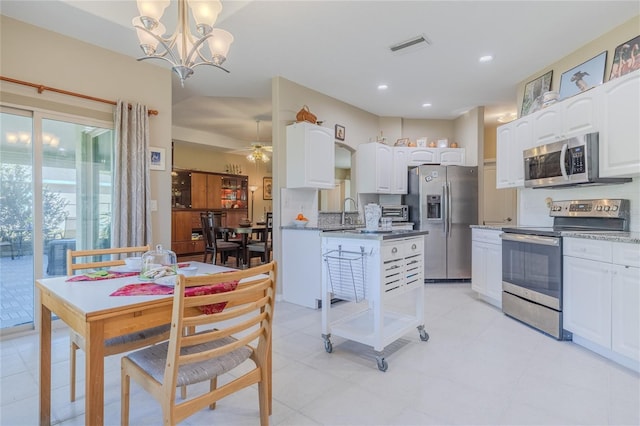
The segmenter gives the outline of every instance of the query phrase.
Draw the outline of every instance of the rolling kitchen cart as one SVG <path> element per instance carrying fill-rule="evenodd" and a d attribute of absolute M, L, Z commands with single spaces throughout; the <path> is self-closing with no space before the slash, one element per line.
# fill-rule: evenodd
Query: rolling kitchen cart
<path fill-rule="evenodd" d="M 389 367 L 385 357 L 385 347 L 399 339 L 413 328 L 417 328 L 421 340 L 426 341 L 430 338 L 424 328 L 423 236 L 388 240 L 366 238 L 360 239 L 323 237 L 322 318 L 322 335 L 326 352 L 333 353 L 332 335 L 341 337 L 373 347 L 378 369 L 384 372 Z M 334 299 L 344 300 L 349 303 L 331 304 Z"/>

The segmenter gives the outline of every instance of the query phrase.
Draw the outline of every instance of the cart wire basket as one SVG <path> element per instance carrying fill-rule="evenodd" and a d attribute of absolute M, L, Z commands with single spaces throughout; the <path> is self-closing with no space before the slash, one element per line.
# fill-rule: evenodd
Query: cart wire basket
<path fill-rule="evenodd" d="M 365 270 L 365 257 L 366 255 L 364 247 L 360 247 L 360 252 L 343 250 L 339 245 L 337 250 L 331 250 L 325 253 L 323 257 L 327 267 L 327 274 L 333 297 L 343 300 L 352 301 L 357 303 L 366 299 Z"/>

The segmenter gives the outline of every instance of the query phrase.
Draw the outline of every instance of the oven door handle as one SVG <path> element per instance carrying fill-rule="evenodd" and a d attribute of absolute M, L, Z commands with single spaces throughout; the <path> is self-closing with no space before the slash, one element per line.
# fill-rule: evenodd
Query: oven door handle
<path fill-rule="evenodd" d="M 508 233 L 503 232 L 500 236 L 501 240 L 523 243 L 536 244 L 541 245 L 552 246 L 556 246 L 556 247 L 560 245 L 560 238 L 540 236 Z"/>

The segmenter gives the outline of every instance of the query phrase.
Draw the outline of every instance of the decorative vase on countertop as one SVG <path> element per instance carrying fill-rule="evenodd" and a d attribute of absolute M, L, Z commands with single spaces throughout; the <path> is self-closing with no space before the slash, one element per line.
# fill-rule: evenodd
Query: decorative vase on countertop
<path fill-rule="evenodd" d="M 379 225 L 379 221 L 381 217 L 381 208 L 379 204 L 370 203 L 365 206 L 365 225 L 367 230 L 377 230 Z"/>

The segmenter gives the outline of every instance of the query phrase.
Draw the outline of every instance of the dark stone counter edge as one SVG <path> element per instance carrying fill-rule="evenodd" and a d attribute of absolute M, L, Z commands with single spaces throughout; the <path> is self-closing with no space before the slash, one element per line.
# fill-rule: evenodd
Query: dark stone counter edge
<path fill-rule="evenodd" d="M 429 231 L 425 230 L 403 230 L 393 231 L 389 233 L 363 233 L 346 230 L 339 230 L 335 231 L 327 231 L 322 233 L 321 237 L 326 238 L 344 238 L 353 239 L 376 240 L 389 240 L 405 238 L 427 235 Z"/>

